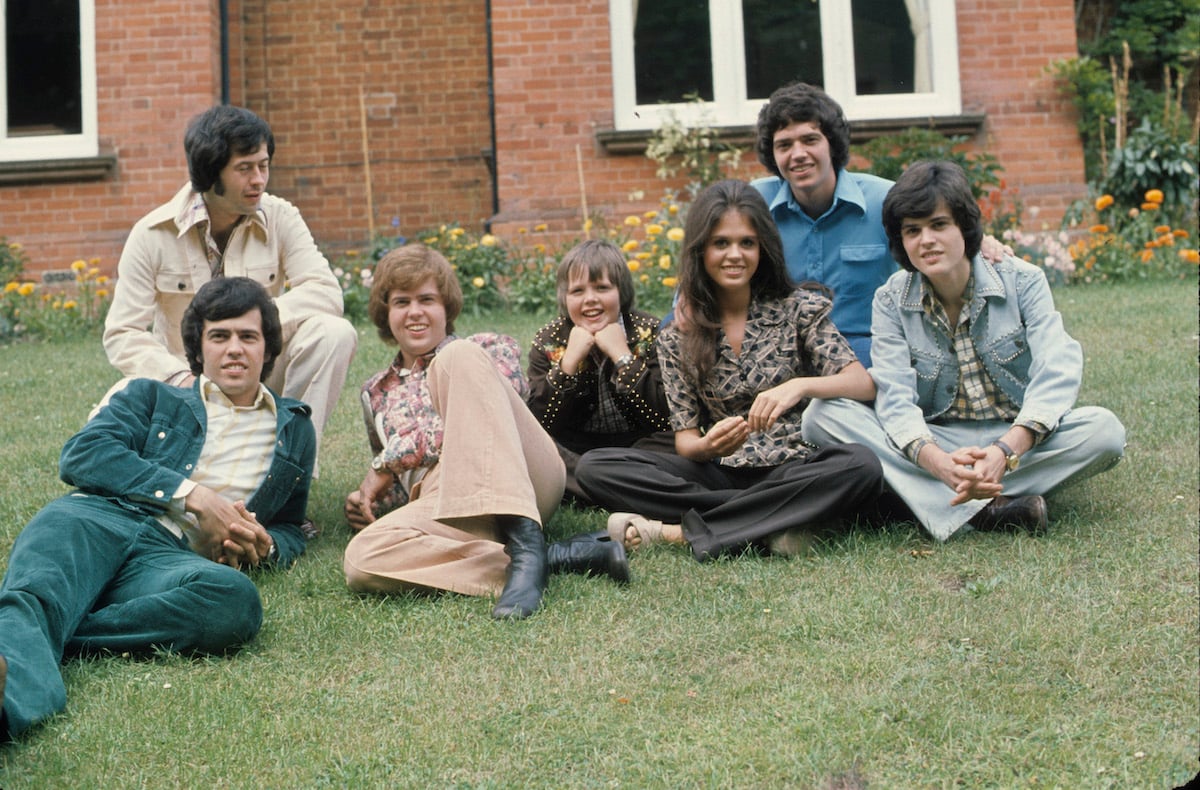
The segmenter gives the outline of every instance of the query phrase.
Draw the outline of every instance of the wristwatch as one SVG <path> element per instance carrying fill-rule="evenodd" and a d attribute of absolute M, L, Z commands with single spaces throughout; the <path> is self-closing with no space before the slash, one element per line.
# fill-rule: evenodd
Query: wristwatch
<path fill-rule="evenodd" d="M 999 448 L 1005 456 L 1006 462 L 1005 464 L 1007 473 L 1017 470 L 1020 463 L 1020 458 L 1011 447 L 1001 440 L 994 440 L 991 444 Z"/>
<path fill-rule="evenodd" d="M 383 472 L 387 470 L 386 464 L 382 461 L 382 455 L 373 457 L 370 465 L 371 469 L 376 472 Z"/>

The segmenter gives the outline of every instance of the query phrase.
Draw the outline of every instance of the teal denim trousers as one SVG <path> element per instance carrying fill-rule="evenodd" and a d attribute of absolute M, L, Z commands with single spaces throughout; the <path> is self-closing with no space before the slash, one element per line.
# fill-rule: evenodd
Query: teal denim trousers
<path fill-rule="evenodd" d="M 65 653 L 144 652 L 155 647 L 182 653 L 218 654 L 252 639 L 261 625 L 262 609 L 257 588 L 243 573 L 194 554 L 185 542 L 170 533 L 152 517 L 130 510 L 116 501 L 75 491 L 52 502 L 37 513 L 15 541 L 0 592 L 0 653 L 8 663 L 0 737 L 5 723 L 11 737 L 66 707 L 66 695 L 60 666 Z"/>

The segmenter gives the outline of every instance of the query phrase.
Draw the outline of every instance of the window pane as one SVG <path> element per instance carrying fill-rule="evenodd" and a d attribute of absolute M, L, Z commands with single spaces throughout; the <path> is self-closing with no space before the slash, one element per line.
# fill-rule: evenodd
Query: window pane
<path fill-rule="evenodd" d="M 747 99 L 765 99 L 778 87 L 798 80 L 820 86 L 824 85 L 821 33 L 818 4 L 810 0 L 742 0 L 745 46 Z"/>
<path fill-rule="evenodd" d="M 853 0 L 852 8 L 856 87 L 856 95 L 911 93 L 916 90 L 914 80 L 914 37 L 905 0 Z M 915 0 L 921 6 L 924 0 Z"/>
<path fill-rule="evenodd" d="M 636 11 L 634 37 L 635 57 L 636 100 L 638 104 L 653 104 L 661 102 L 681 102 L 686 95 L 694 94 L 706 101 L 713 101 L 713 89 L 708 4 L 706 0 L 632 0 Z"/>
<path fill-rule="evenodd" d="M 6 53 L 8 136 L 78 134 L 82 132 L 80 24 L 78 0 L 8 0 L 6 7 Z"/>

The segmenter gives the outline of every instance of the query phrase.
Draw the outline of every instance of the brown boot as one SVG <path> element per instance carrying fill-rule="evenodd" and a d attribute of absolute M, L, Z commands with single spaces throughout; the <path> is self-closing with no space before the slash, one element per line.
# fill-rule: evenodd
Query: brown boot
<path fill-rule="evenodd" d="M 1031 495 L 1012 498 L 1001 496 L 996 497 L 969 521 L 972 527 L 979 531 L 1006 531 L 1014 529 L 1022 529 L 1035 534 L 1042 534 L 1047 529 L 1048 515 L 1046 503 L 1041 495 Z"/>

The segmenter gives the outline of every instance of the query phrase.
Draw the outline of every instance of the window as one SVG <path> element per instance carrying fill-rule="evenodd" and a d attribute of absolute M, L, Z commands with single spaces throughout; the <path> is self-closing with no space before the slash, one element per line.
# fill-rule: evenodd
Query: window
<path fill-rule="evenodd" d="M 912 118 L 958 115 L 961 109 L 954 0 L 707 0 L 610 0 L 616 129 L 625 130 L 657 128 L 669 108 L 684 122 L 705 120 L 716 125 L 753 125 L 764 101 L 775 88 L 797 79 L 821 86 L 841 104 L 849 120 Z M 705 102 L 699 107 L 685 99 L 694 94 Z"/>
<path fill-rule="evenodd" d="M 4 90 L 0 98 L 0 162 L 92 157 L 98 154 L 97 132 L 94 27 L 94 0 L 0 0 L 0 49 L 3 53 L 0 68 Z"/>

